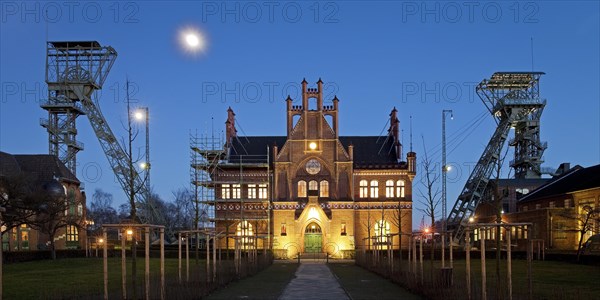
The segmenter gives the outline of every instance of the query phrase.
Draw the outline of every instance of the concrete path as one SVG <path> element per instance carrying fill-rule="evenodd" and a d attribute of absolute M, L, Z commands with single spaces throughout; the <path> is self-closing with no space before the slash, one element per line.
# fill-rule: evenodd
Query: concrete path
<path fill-rule="evenodd" d="M 295 273 L 296 277 L 287 285 L 279 299 L 285 300 L 298 299 L 350 299 L 345 291 L 341 287 L 338 281 L 333 275 L 327 265 L 323 262 L 303 262 Z"/>

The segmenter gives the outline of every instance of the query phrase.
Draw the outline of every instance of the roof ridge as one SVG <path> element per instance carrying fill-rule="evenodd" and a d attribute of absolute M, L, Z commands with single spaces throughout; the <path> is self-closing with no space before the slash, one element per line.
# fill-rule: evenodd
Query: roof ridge
<path fill-rule="evenodd" d="M 532 192 L 521 198 L 521 201 L 525 201 L 529 198 L 543 190 L 564 179 L 578 172 L 579 171 L 586 169 L 580 166 L 578 164 L 566 173 L 561 176 L 550 181 L 537 188 Z"/>

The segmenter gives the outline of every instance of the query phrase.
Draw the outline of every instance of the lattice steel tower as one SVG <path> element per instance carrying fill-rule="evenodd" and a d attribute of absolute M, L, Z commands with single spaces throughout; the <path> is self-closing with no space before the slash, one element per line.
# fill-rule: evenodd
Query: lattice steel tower
<path fill-rule="evenodd" d="M 41 107 L 48 111 L 48 119 L 42 119 L 40 124 L 47 129 L 49 144 L 49 153 L 55 155 L 75 174 L 77 165 L 76 160 L 76 154 L 83 149 L 83 144 L 76 140 L 77 131 L 76 124 L 77 117 L 86 113 L 79 102 L 85 97 L 90 98 L 94 91 L 101 89 L 108 73 L 117 55 L 115 50 L 110 47 L 102 47 L 96 42 L 86 41 L 82 42 L 48 42 L 46 60 L 46 82 L 48 86 L 48 100 L 42 103 Z"/>
<path fill-rule="evenodd" d="M 539 120 L 546 101 L 540 98 L 539 87 L 539 80 L 543 72 L 497 72 L 489 79 L 485 79 L 476 87 L 476 91 L 496 121 L 497 127 L 478 162 L 466 182 L 464 187 L 448 217 L 448 226 L 455 231 L 455 241 L 461 241 L 464 234 L 464 226 L 475 212 L 483 197 L 494 169 L 498 167 L 497 163 L 511 127 L 516 127 L 516 138 L 510 143 L 515 145 L 515 160 L 510 164 L 517 172 L 518 176 L 540 176 L 541 155 L 546 145 L 539 142 Z"/>

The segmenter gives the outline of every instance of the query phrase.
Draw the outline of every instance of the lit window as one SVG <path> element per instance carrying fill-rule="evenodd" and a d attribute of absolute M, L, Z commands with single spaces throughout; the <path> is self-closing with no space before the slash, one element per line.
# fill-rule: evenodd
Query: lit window
<path fill-rule="evenodd" d="M 68 225 L 66 228 L 66 237 L 67 241 L 71 242 L 80 240 L 79 239 L 78 233 L 78 229 L 77 227 L 72 225 Z"/>
<path fill-rule="evenodd" d="M 359 189 L 360 194 L 360 198 L 367 198 L 368 196 L 368 182 L 365 180 L 361 180 L 359 183 L 360 188 Z"/>
<path fill-rule="evenodd" d="M 329 188 L 328 181 L 324 180 L 320 182 L 320 197 L 329 197 Z"/>
<path fill-rule="evenodd" d="M 259 199 L 267 199 L 268 197 L 268 195 L 267 184 L 259 184 L 258 191 L 258 195 Z"/>
<path fill-rule="evenodd" d="M 298 181 L 298 197 L 306 197 L 307 193 L 306 186 L 306 181 Z"/>
<path fill-rule="evenodd" d="M 241 185 L 239 184 L 233 184 L 232 187 L 232 198 L 235 199 L 240 199 L 241 197 Z"/>
<path fill-rule="evenodd" d="M 370 183 L 370 198 L 377 198 L 379 197 L 378 192 L 378 181 L 376 180 L 372 180 Z"/>
<path fill-rule="evenodd" d="M 240 241 L 244 244 L 252 244 L 254 239 L 250 238 L 254 235 L 252 224 L 251 225 L 248 221 L 244 221 L 239 223 L 238 222 L 236 234 L 238 237 L 242 237 Z"/>
<path fill-rule="evenodd" d="M 555 203 L 556 202 L 553 201 L 549 202 L 549 208 L 555 208 Z"/>
<path fill-rule="evenodd" d="M 570 199 L 565 199 L 564 202 L 564 208 L 570 208 Z"/>
<path fill-rule="evenodd" d="M 281 236 L 286 236 L 287 234 L 286 225 L 287 224 L 283 223 L 281 225 Z"/>
<path fill-rule="evenodd" d="M 386 183 L 386 190 L 385 188 L 386 194 L 386 198 L 393 198 L 394 196 L 394 181 L 392 180 L 387 180 Z"/>
<path fill-rule="evenodd" d="M 541 208 L 541 204 L 536 204 L 536 210 L 542 209 Z"/>
<path fill-rule="evenodd" d="M 402 180 L 398 180 L 396 183 L 396 196 L 399 197 L 404 198 L 405 196 L 405 182 Z"/>
<path fill-rule="evenodd" d="M 375 243 L 378 244 L 386 244 L 388 241 L 389 236 L 390 232 L 390 224 L 384 220 L 380 220 L 375 223 L 374 230 Z"/>
<path fill-rule="evenodd" d="M 251 199 L 256 199 L 257 197 L 257 195 L 256 184 L 248 184 L 248 198 Z"/>
<path fill-rule="evenodd" d="M 222 185 L 221 186 L 221 198 L 224 199 L 230 199 L 231 197 L 231 192 L 230 185 L 228 184 L 224 184 Z"/>
<path fill-rule="evenodd" d="M 347 235 L 346 227 L 346 223 L 344 222 L 342 222 L 341 225 L 341 235 L 343 236 Z"/>
<path fill-rule="evenodd" d="M 309 182 L 309 190 L 313 191 L 318 189 L 318 185 L 317 181 L 313 180 Z"/>

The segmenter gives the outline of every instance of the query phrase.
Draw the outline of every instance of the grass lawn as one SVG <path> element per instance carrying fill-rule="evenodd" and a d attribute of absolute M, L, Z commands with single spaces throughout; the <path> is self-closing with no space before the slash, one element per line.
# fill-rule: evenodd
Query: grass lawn
<path fill-rule="evenodd" d="M 532 264 L 533 292 L 533 299 L 600 299 L 600 267 L 557 261 L 540 261 L 534 260 Z M 506 260 L 500 260 L 500 280 L 497 280 L 495 259 L 488 259 L 486 263 L 487 291 L 489 299 L 496 299 L 499 294 L 505 294 L 498 298 L 507 297 L 507 273 Z M 527 264 L 525 260 L 512 260 L 512 275 L 513 295 L 515 299 L 528 298 Z M 446 294 L 450 292 L 457 296 L 464 295 L 466 286 L 466 260 L 455 260 L 453 268 L 453 280 L 454 284 L 452 292 L 441 287 L 438 289 L 440 294 Z M 471 264 L 471 272 L 473 295 L 478 297 L 481 293 L 481 263 L 479 259 L 472 259 Z M 430 261 L 424 260 L 423 264 L 426 283 L 431 276 Z M 439 275 L 441 265 L 440 261 L 434 261 L 434 276 Z M 435 293 L 430 293 L 431 298 L 436 298 Z M 404 270 L 408 270 L 408 265 L 404 265 Z M 500 288 L 496 289 L 499 281 Z"/>
<path fill-rule="evenodd" d="M 103 296 L 103 263 L 101 258 L 72 258 L 70 259 L 59 259 L 54 261 L 48 260 L 9 264 L 4 265 L 3 295 L 5 299 L 18 299 L 61 298 L 91 296 Z M 120 295 L 121 287 L 121 258 L 109 258 L 109 291 Z M 177 259 L 165 259 L 165 270 L 166 278 L 176 279 L 178 264 Z M 138 274 L 138 286 L 142 285 L 144 281 L 144 259 L 138 258 L 137 264 Z M 150 264 L 151 276 L 158 276 L 160 272 L 160 259 L 151 259 Z M 131 279 L 130 275 L 131 269 L 130 262 L 128 259 L 127 277 L 128 283 Z M 192 260 L 190 267 L 194 264 Z"/>
<path fill-rule="evenodd" d="M 333 274 L 337 277 L 341 285 L 353 299 L 404 299 L 408 300 L 413 299 L 422 299 L 421 297 L 413 295 L 398 285 L 369 271 L 362 268 L 351 263 L 333 263 L 328 265 Z"/>
<path fill-rule="evenodd" d="M 292 280 L 297 269 L 298 265 L 294 263 L 275 263 L 264 270 L 253 276 L 231 283 L 226 287 L 215 292 L 209 295 L 206 299 L 277 299 L 281 294 L 288 283 Z"/>

